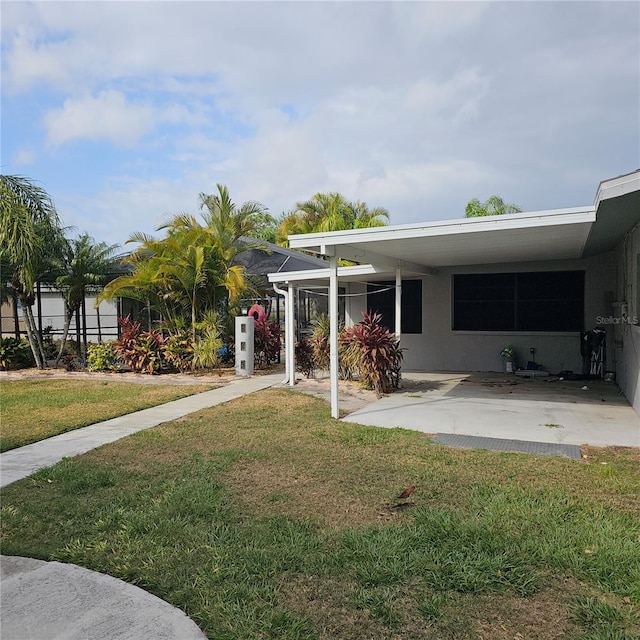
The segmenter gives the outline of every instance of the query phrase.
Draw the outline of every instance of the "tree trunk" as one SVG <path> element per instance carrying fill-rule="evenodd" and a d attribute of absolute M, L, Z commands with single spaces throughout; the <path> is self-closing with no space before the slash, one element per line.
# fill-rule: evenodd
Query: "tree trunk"
<path fill-rule="evenodd" d="M 80 353 L 81 346 L 81 342 L 80 319 L 80 311 L 79 306 L 75 311 L 75 323 L 76 345 L 76 356 L 79 360 L 81 357 L 81 351 Z"/>
<path fill-rule="evenodd" d="M 36 286 L 36 298 L 38 306 L 38 333 L 42 339 L 43 326 L 42 323 L 42 312 L 41 283 L 37 281 Z"/>
<path fill-rule="evenodd" d="M 42 364 L 42 368 L 46 367 L 46 357 L 43 344 L 41 332 L 37 328 L 35 319 L 33 315 L 33 307 L 34 306 L 30 305 L 26 307 L 29 318 L 30 318 L 32 330 L 35 336 L 35 341 L 39 350 L 40 357 Z"/>
<path fill-rule="evenodd" d="M 43 362 L 41 356 L 34 333 L 35 327 L 32 326 L 27 309 L 29 309 L 28 305 L 23 304 L 22 308 L 24 321 L 28 340 L 38 369 L 43 369 Z"/>
<path fill-rule="evenodd" d="M 99 309 L 99 305 L 95 307 L 96 311 L 97 324 L 98 338 L 98 343 L 102 343 L 101 322 L 101 318 Z"/>
<path fill-rule="evenodd" d="M 66 344 L 71 320 L 73 316 L 73 310 L 67 310 L 65 316 L 65 323 L 63 331 L 61 346 L 57 357 L 55 362 L 55 366 L 58 366 L 60 360 L 61 360 Z"/>
<path fill-rule="evenodd" d="M 83 297 L 81 306 L 82 328 L 82 333 L 83 343 L 82 356 L 84 360 L 86 360 L 87 354 L 87 333 L 86 310 L 86 300 L 83 294 Z"/>
<path fill-rule="evenodd" d="M 14 324 L 15 338 L 19 340 L 21 336 L 19 323 L 18 302 L 18 296 L 15 290 L 12 287 L 13 310 Z"/>

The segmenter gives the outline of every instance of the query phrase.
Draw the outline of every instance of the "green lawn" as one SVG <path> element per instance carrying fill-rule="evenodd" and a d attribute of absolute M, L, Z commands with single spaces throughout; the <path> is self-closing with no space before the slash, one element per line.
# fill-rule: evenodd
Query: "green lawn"
<path fill-rule="evenodd" d="M 639 638 L 640 572 L 640 455 L 637 449 L 591 450 L 587 461 L 447 448 L 432 444 L 424 434 L 338 423 L 322 401 L 285 389 L 261 392 L 137 434 L 42 471 L 2 490 L 2 553 L 71 562 L 116 576 L 150 591 L 186 611 L 212 640 L 267 639 L 552 640 L 629 640 Z M 393 508 L 395 496 L 412 483 L 418 487 L 407 508 Z"/>
<path fill-rule="evenodd" d="M 147 385 L 110 381 L 48 379 L 42 380 L 2 381 L 1 393 L 0 451 L 5 451 L 41 440 L 67 431 L 157 405 L 214 388 L 206 385 L 177 386 L 173 385 Z"/>

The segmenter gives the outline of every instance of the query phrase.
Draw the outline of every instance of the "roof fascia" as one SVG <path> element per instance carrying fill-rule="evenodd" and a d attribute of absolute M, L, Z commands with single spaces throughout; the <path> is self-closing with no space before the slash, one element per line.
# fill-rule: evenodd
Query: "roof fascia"
<path fill-rule="evenodd" d="M 631 192 L 640 190 L 640 170 L 610 179 L 602 181 L 599 185 L 594 201 L 594 207 L 597 211 L 600 203 L 604 200 L 613 198 L 631 193 Z"/>
<path fill-rule="evenodd" d="M 389 226 L 364 229 L 295 235 L 289 236 L 290 248 L 304 248 L 320 252 L 321 247 L 325 247 L 390 240 L 414 239 L 422 237 L 429 237 L 498 231 L 582 223 L 595 221 L 595 208 L 591 206 L 555 210 L 460 219 L 453 221 L 449 220 L 407 225 Z"/>

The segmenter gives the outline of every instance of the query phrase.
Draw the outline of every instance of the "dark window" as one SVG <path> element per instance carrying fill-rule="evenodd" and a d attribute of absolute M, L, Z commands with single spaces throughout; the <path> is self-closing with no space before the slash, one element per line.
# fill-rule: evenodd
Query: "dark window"
<path fill-rule="evenodd" d="M 422 334 L 422 280 L 402 280 L 401 315 L 401 332 L 408 334 Z M 367 311 L 377 311 L 382 314 L 383 324 L 391 331 L 395 331 L 395 281 L 384 281 L 369 284 L 367 291 Z"/>
<path fill-rule="evenodd" d="M 453 330 L 491 331 L 582 331 L 584 322 L 584 271 L 555 271 L 550 272 L 497 273 L 493 274 L 457 274 L 453 276 Z"/>

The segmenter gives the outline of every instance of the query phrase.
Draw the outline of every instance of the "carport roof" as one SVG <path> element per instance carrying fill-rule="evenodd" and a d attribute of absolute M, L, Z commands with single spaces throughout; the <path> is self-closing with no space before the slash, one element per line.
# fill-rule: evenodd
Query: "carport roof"
<path fill-rule="evenodd" d="M 294 249 L 303 249 L 330 256 L 335 252 L 339 257 L 392 270 L 399 265 L 405 273 L 432 274 L 442 267 L 555 259 L 573 259 L 613 249 L 630 229 L 640 221 L 640 171 L 601 182 L 593 206 L 455 220 L 442 221 L 290 236 L 290 246 Z"/>

